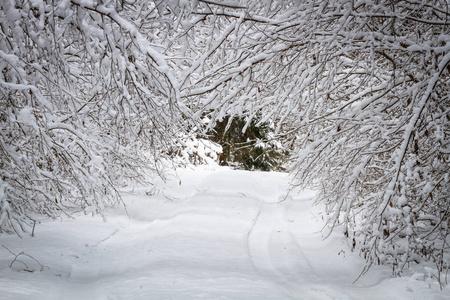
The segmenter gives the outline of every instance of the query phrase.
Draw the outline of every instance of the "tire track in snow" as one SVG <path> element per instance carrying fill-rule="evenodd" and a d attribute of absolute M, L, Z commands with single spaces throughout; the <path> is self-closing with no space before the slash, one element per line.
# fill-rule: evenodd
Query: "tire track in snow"
<path fill-rule="evenodd" d="M 280 279 L 284 276 L 278 272 L 272 260 L 269 248 L 271 231 L 271 226 L 265 226 L 268 207 L 271 204 L 263 202 L 262 200 L 257 214 L 247 236 L 247 245 L 248 255 L 255 269 L 264 277 L 268 278 L 270 282 L 274 282 L 283 292 L 285 294 L 291 298 L 294 296 L 288 287 L 280 283 Z"/>
<path fill-rule="evenodd" d="M 253 225 L 248 234 L 248 249 L 250 258 L 253 264 L 260 274 L 278 285 L 285 294 L 292 298 L 297 298 L 301 293 L 297 279 L 305 277 L 299 273 L 310 274 L 314 271 L 298 245 L 294 241 L 288 231 L 288 225 L 283 213 L 284 207 L 278 203 L 270 203 L 262 201 L 260 208 Z"/>
<path fill-rule="evenodd" d="M 253 225 L 249 231 L 247 239 L 249 256 L 254 266 L 262 276 L 277 284 L 282 291 L 289 297 L 293 299 L 342 299 L 342 295 L 337 294 L 331 289 L 324 286 L 324 280 L 316 271 L 311 261 L 296 238 L 290 228 L 290 223 L 287 217 L 287 201 L 279 203 L 274 203 L 261 201 L 261 205 Z M 306 213 L 305 216 L 298 216 L 299 218 L 306 217 Z"/>

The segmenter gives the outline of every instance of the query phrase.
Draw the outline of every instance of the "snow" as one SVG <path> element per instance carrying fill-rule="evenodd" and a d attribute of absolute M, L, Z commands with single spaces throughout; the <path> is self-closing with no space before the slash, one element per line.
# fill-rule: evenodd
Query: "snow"
<path fill-rule="evenodd" d="M 20 110 L 18 115 L 17 117 L 17 121 L 25 125 L 29 125 L 33 127 L 34 129 L 38 130 L 38 128 L 36 124 L 36 119 L 33 114 L 33 108 L 29 106 L 26 106 Z"/>
<path fill-rule="evenodd" d="M 179 170 L 165 182 L 159 181 L 154 187 L 122 192 L 129 217 L 122 207 L 106 213 L 107 223 L 102 218 L 80 214 L 74 219 L 44 220 L 36 228 L 35 237 L 0 236 L 0 244 L 17 254 L 23 251 L 45 266 L 43 272 L 35 261 L 23 255 L 17 258 L 24 261 L 31 272 L 24 271 L 24 265 L 17 261 L 9 268 L 15 256 L 0 246 L 0 299 L 311 299 L 448 299 L 450 289 L 440 291 L 438 285 L 429 278 L 430 269 L 420 272 L 416 270 L 413 276 L 392 277 L 388 267 L 375 266 L 354 284 L 365 262 L 356 254 L 351 252 L 342 236 L 334 234 L 324 241 L 320 233 L 323 223 L 319 207 L 313 205 L 314 191 L 291 191 L 288 195 L 289 179 L 286 174 L 239 171 L 220 167 L 197 167 Z"/>

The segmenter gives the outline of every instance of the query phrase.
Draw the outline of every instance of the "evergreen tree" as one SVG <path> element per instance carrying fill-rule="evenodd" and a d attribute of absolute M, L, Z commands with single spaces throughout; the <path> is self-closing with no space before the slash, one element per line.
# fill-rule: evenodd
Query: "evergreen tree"
<path fill-rule="evenodd" d="M 247 170 L 260 170 L 264 171 L 277 170 L 282 170 L 283 159 L 288 155 L 282 148 L 281 143 L 270 138 L 273 136 L 273 131 L 268 122 L 259 123 L 255 118 L 248 122 L 245 117 L 233 117 L 227 116 L 223 120 L 215 122 L 216 124 L 209 134 L 211 140 L 221 145 L 223 150 L 220 159 L 220 164 L 241 167 Z"/>

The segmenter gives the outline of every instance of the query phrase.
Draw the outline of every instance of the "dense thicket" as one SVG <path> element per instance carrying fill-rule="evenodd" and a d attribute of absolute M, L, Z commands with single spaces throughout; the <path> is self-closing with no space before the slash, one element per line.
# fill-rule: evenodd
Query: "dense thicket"
<path fill-rule="evenodd" d="M 158 172 L 161 160 L 180 132 L 189 126 L 189 112 L 181 103 L 176 78 L 168 64 L 172 61 L 161 53 L 169 40 L 167 28 L 173 25 L 161 17 L 158 10 L 146 1 L 134 1 L 133 6 L 125 3 L 106 3 L 102 5 L 94 1 L 22 1 L 4 0 L 0 5 L 0 171 L 0 232 L 15 232 L 20 235 L 34 219 L 34 213 L 45 214 L 53 218 L 75 207 L 102 214 L 104 207 L 119 202 L 117 187 L 129 179 L 140 180 L 147 171 Z"/>
<path fill-rule="evenodd" d="M 294 147 L 292 172 L 298 185 L 314 184 L 320 188 L 319 201 L 325 204 L 329 225 L 324 233 L 339 227 L 348 238 L 352 247 L 367 259 L 367 268 L 374 263 L 390 263 L 397 275 L 409 263 L 423 258 L 433 260 L 440 271 L 448 267 L 450 211 L 450 94 L 450 12 L 447 0 L 389 1 L 368 0 L 290 1 L 212 1 L 105 1 L 101 4 L 91 1 L 57 1 L 50 4 L 7 0 L 1 6 L 0 68 L 1 116 L 1 229 L 9 231 L 32 211 L 54 214 L 68 203 L 99 208 L 120 178 L 133 177 L 143 166 L 156 168 L 158 160 L 192 122 L 206 116 L 211 120 L 204 133 L 226 117 L 245 118 L 247 128 L 256 116 L 261 116 L 256 125 L 269 121 L 276 123 L 275 132 L 286 147 Z"/>

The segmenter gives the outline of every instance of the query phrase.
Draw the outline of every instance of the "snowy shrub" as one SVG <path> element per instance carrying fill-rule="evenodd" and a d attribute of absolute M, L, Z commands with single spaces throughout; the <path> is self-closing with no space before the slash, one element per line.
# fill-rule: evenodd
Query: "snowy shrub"
<path fill-rule="evenodd" d="M 391 264 L 395 274 L 400 274 L 404 267 L 423 258 L 434 261 L 441 272 L 448 267 L 449 250 L 448 237 L 450 194 L 449 170 L 450 96 L 449 52 L 444 50 L 450 46 L 448 37 L 449 29 L 443 25 L 450 14 L 441 1 L 412 4 L 402 1 L 392 6 L 380 6 L 362 2 L 357 8 L 348 3 L 336 1 L 335 6 L 329 6 L 325 11 L 334 20 L 330 23 L 316 20 L 325 36 L 334 36 L 332 44 L 328 39 L 319 39 L 311 46 L 319 51 L 314 54 L 305 53 L 305 57 L 316 62 L 309 67 L 316 70 L 313 86 L 305 93 L 296 118 L 302 120 L 296 124 L 304 136 L 299 139 L 296 170 L 298 183 L 311 182 L 311 178 L 321 178 L 319 200 L 326 204 L 330 229 L 341 226 L 345 235 L 351 239 L 353 246 L 367 261 L 365 272 L 374 263 Z M 345 8 L 346 14 L 338 13 Z M 388 19 L 384 16 L 396 16 Z"/>
<path fill-rule="evenodd" d="M 186 138 L 180 139 L 180 141 L 172 147 L 171 156 L 175 163 L 179 165 L 186 165 L 190 164 L 195 165 L 211 165 L 218 164 L 220 158 L 222 153 L 222 148 L 220 145 L 209 140 L 193 137 Z"/>
<path fill-rule="evenodd" d="M 130 180 L 143 181 L 148 173 L 159 173 L 170 145 L 176 142 L 175 135 L 189 127 L 189 111 L 181 102 L 174 75 L 165 58 L 154 46 L 170 42 L 155 6 L 146 1 L 134 1 L 133 5 L 108 2 L 101 6 L 97 1 L 21 1 L 5 0 L 0 5 L 0 178 L 1 185 L 0 206 L 0 232 L 22 234 L 39 213 L 53 218 L 76 209 L 102 214 L 103 208 L 121 202 L 117 189 Z"/>

